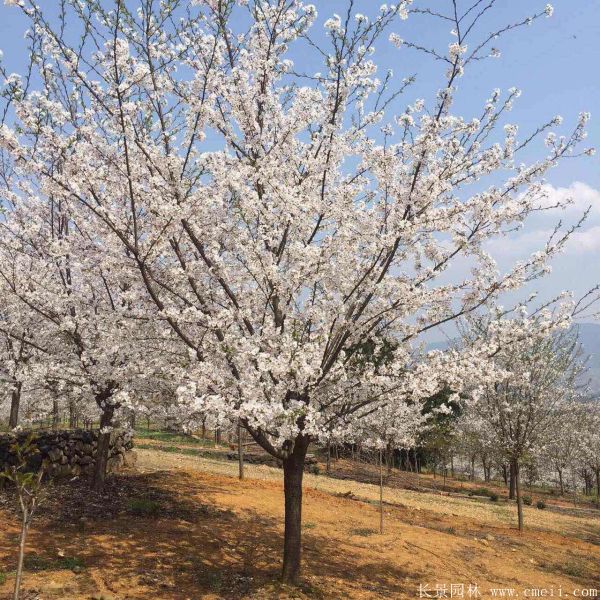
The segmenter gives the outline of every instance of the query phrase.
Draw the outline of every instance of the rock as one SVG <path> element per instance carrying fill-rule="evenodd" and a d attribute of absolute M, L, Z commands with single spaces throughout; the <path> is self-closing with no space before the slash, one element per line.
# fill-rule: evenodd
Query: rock
<path fill-rule="evenodd" d="M 58 448 L 52 448 L 48 453 L 48 458 L 53 462 L 59 462 L 62 457 L 62 453 L 60 449 Z"/>
<path fill-rule="evenodd" d="M 50 477 L 77 477 L 83 473 L 92 471 L 97 453 L 97 439 L 99 434 L 97 430 L 64 430 L 60 431 L 35 431 L 34 442 L 40 452 L 32 456 L 27 465 L 29 470 L 34 471 L 38 470 L 43 460 L 47 462 L 47 472 Z M 110 437 L 111 445 L 109 449 L 109 456 L 111 460 L 111 470 L 118 470 L 126 464 L 133 465 L 136 460 L 135 455 L 129 456 L 128 450 L 133 447 L 132 437 L 130 432 L 115 430 Z M 0 472 L 5 466 L 15 464 L 15 457 L 11 448 L 15 442 L 23 441 L 30 433 L 29 430 L 17 433 L 0 434 Z"/>

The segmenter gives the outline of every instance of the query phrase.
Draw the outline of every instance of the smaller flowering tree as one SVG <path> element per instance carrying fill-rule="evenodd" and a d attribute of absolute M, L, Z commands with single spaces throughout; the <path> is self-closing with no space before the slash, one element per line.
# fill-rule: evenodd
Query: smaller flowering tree
<path fill-rule="evenodd" d="M 51 195 L 41 195 L 19 176 L 16 168 L 12 187 L 5 195 L 5 213 L 0 229 L 0 279 L 4 296 L 8 300 L 4 310 L 10 310 L 10 318 L 2 323 L 3 333 L 8 339 L 40 357 L 29 383 L 43 389 L 43 396 L 51 401 L 54 426 L 58 426 L 59 404 L 70 390 L 76 389 L 81 403 L 93 402 L 100 419 L 99 447 L 93 482 L 95 488 L 101 491 L 106 474 L 110 433 L 115 424 L 116 413 L 127 399 L 129 389 L 140 375 L 139 361 L 143 353 L 151 348 L 152 326 L 146 315 L 140 323 L 136 317 L 139 306 L 132 282 L 121 272 L 117 277 L 105 255 L 101 265 L 94 239 L 85 235 L 70 215 L 68 209 Z M 23 323 L 37 323 L 31 327 L 29 336 L 23 335 Z M 146 377 L 151 376 L 151 361 L 146 361 Z"/>
<path fill-rule="evenodd" d="M 415 446 L 418 434 L 422 431 L 427 417 L 423 416 L 421 398 L 409 400 L 405 397 L 401 400 L 393 399 L 387 404 L 379 407 L 361 420 L 360 429 L 356 433 L 356 437 L 364 447 L 374 450 L 378 453 L 380 475 L 379 479 L 380 489 L 380 534 L 384 531 L 383 489 L 384 479 L 383 472 L 384 452 L 388 453 L 388 466 L 390 466 L 389 455 L 397 449 L 409 449 Z"/>
<path fill-rule="evenodd" d="M 467 336 L 467 343 L 480 343 L 490 353 L 494 367 L 480 382 L 469 407 L 485 438 L 489 439 L 511 464 L 515 483 L 519 530 L 523 530 L 523 513 L 520 472 L 523 462 L 543 450 L 550 436 L 564 417 L 577 395 L 577 382 L 583 368 L 578 349 L 576 336 L 569 331 L 572 304 L 565 303 L 553 314 L 545 308 L 529 316 L 523 307 L 519 314 L 510 318 L 499 312 L 489 318 L 472 319 L 470 332 Z"/>
<path fill-rule="evenodd" d="M 14 429 L 19 423 L 19 414 L 24 382 L 29 378 L 28 372 L 34 351 L 32 347 L 26 343 L 28 333 L 24 331 L 20 340 L 6 334 L 0 335 L 0 362 L 1 366 L 0 377 L 0 389 L 10 397 L 10 402 L 8 424 L 9 428 Z"/>
<path fill-rule="evenodd" d="M 547 442 L 544 450 L 538 459 L 542 462 L 549 462 L 556 475 L 560 494 L 565 495 L 569 474 L 585 461 L 586 454 L 585 446 L 590 426 L 594 421 L 592 408 L 589 404 L 581 403 L 573 403 L 560 420 L 556 422 L 549 433 Z M 593 448 L 593 443 L 588 447 Z"/>
<path fill-rule="evenodd" d="M 579 444 L 582 461 L 593 472 L 595 479 L 597 501 L 600 502 L 600 411 L 595 403 L 589 402 L 583 405 L 585 414 L 581 428 L 576 430 L 579 436 Z"/>

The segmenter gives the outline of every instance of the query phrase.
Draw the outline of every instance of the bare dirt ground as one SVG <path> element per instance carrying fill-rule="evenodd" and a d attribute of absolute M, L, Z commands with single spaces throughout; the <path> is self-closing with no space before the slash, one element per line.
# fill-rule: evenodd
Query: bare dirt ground
<path fill-rule="evenodd" d="M 491 588 L 514 588 L 521 598 L 531 588 L 553 590 L 556 596 L 571 597 L 582 589 L 600 588 L 600 519 L 590 509 L 563 509 L 559 503 L 551 510 L 525 509 L 527 531 L 520 535 L 514 528 L 514 505 L 490 500 L 398 489 L 385 489 L 385 533 L 379 535 L 378 488 L 370 484 L 307 474 L 305 480 L 304 529 L 304 574 L 301 588 L 284 588 L 277 583 L 282 543 L 283 498 L 280 469 L 247 464 L 245 481 L 238 481 L 236 463 L 157 450 L 141 449 L 136 469 L 113 478 L 104 497 L 92 496 L 82 482 L 72 482 L 50 492 L 45 507 L 32 526 L 25 583 L 26 599 L 93 600 L 275 599 L 370 599 L 419 598 L 419 586 L 447 586 L 437 597 L 450 597 L 451 583 L 456 598 L 464 585 L 463 598 L 491 597 Z M 18 522 L 9 495 L 0 496 L 0 596 L 8 596 L 13 580 Z M 480 596 L 468 593 L 469 585 L 477 585 Z"/>

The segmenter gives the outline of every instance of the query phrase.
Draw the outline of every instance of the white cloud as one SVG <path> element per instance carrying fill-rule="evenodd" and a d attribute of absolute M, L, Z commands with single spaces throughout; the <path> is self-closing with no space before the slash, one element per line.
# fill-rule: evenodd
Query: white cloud
<path fill-rule="evenodd" d="M 564 203 L 569 200 L 573 201 L 565 210 L 569 213 L 573 213 L 577 212 L 582 213 L 590 207 L 591 207 L 590 215 L 595 215 L 600 217 L 600 191 L 581 181 L 575 181 L 568 187 L 555 187 L 549 184 L 543 187 L 544 191 L 547 195 L 547 206 L 551 206 L 558 203 Z M 553 214 L 551 210 L 548 214 L 560 215 L 564 211 L 560 210 L 556 210 Z"/>
<path fill-rule="evenodd" d="M 570 253 L 579 254 L 595 253 L 600 252 L 600 225 L 586 228 L 584 230 L 575 232 L 570 240 L 569 240 L 566 252 Z"/>
<path fill-rule="evenodd" d="M 503 238 L 495 238 L 488 243 L 488 250 L 499 261 L 524 258 L 542 248 L 551 236 L 556 225 L 560 220 L 564 231 L 578 222 L 589 207 L 588 217 L 578 230 L 574 232 L 565 246 L 563 256 L 594 254 L 600 252 L 600 191 L 583 182 L 575 181 L 568 187 L 555 187 L 549 184 L 544 186 L 545 199 L 544 206 L 552 206 L 570 201 L 569 205 L 563 208 L 551 209 L 534 215 L 526 221 L 524 229 L 519 232 Z"/>

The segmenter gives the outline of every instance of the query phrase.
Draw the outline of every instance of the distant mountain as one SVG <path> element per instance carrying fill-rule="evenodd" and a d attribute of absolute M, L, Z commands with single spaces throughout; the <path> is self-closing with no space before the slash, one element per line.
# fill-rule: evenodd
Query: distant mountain
<path fill-rule="evenodd" d="M 580 345 L 584 354 L 588 358 L 587 367 L 587 376 L 590 380 L 592 390 L 600 394 L 600 324 L 592 323 L 580 323 L 574 326 L 577 330 Z"/>

